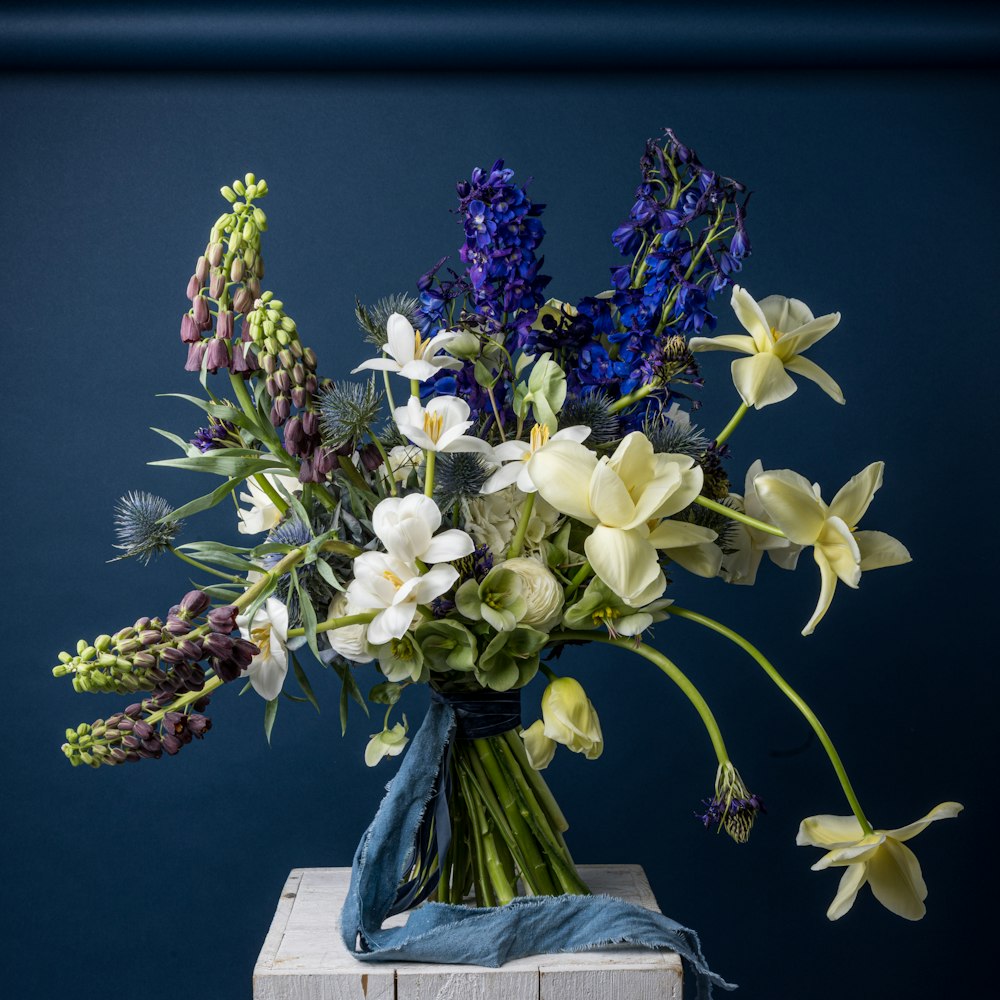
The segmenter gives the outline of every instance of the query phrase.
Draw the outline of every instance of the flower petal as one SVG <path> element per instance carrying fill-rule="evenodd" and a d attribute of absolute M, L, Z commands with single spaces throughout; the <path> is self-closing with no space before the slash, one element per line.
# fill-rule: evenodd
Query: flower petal
<path fill-rule="evenodd" d="M 416 615 L 417 607 L 415 602 L 404 602 L 387 608 L 381 612 L 368 624 L 368 640 L 371 645 L 378 646 L 390 641 L 394 638 L 401 638 L 406 632 Z"/>
<path fill-rule="evenodd" d="M 770 519 L 792 542 L 802 545 L 812 545 L 823 530 L 825 519 L 823 507 L 805 478 L 790 470 L 777 470 L 761 473 L 754 481 L 754 488 L 759 502 Z"/>
<path fill-rule="evenodd" d="M 886 831 L 887 836 L 897 841 L 903 842 L 915 836 L 924 830 L 930 823 L 941 819 L 954 818 L 965 808 L 962 804 L 952 801 L 948 801 L 938 805 L 922 818 L 902 828 Z"/>
<path fill-rule="evenodd" d="M 902 843 L 889 839 L 868 862 L 868 879 L 873 893 L 880 903 L 892 912 L 908 920 L 922 919 L 926 911 L 924 904 L 927 894 L 927 888 L 922 875 L 919 863 L 911 850 Z"/>
<path fill-rule="evenodd" d="M 757 351 L 763 352 L 771 350 L 772 340 L 770 329 L 771 325 L 767 320 L 761 308 L 746 289 L 734 284 L 731 300 L 731 306 L 739 321 L 752 337 Z"/>
<path fill-rule="evenodd" d="M 676 563 L 689 572 L 702 577 L 711 579 L 719 575 L 721 567 L 723 555 L 722 549 L 713 543 L 703 543 L 698 545 L 666 550 L 670 558 Z"/>
<path fill-rule="evenodd" d="M 525 469 L 525 463 L 514 461 L 504 465 L 485 480 L 480 490 L 481 494 L 488 495 L 496 493 L 506 488 L 518 480 L 519 476 Z"/>
<path fill-rule="evenodd" d="M 814 382 L 835 401 L 841 404 L 846 402 L 843 392 L 837 382 L 823 369 L 807 358 L 797 355 L 784 362 L 784 366 L 788 371 L 792 371 Z"/>
<path fill-rule="evenodd" d="M 861 557 L 860 569 L 864 572 L 880 568 L 905 564 L 913 560 L 903 544 L 888 534 L 878 531 L 859 531 L 854 533 L 854 538 L 859 548 Z"/>
<path fill-rule="evenodd" d="M 636 513 L 635 505 L 623 480 L 605 459 L 596 465 L 591 477 L 589 487 L 589 506 L 595 516 L 604 524 L 616 527 L 629 527 Z"/>
<path fill-rule="evenodd" d="M 783 364 L 774 354 L 767 352 L 733 361 L 731 367 L 733 382 L 746 406 L 753 406 L 758 409 L 786 399 L 796 391 L 796 384 L 786 372 Z"/>
<path fill-rule="evenodd" d="M 384 358 L 369 359 L 350 371 L 352 375 L 364 370 L 372 370 L 396 372 L 400 371 L 400 365 L 392 358 Z"/>
<path fill-rule="evenodd" d="M 648 536 L 648 542 L 658 549 L 670 549 L 698 545 L 708 542 L 714 542 L 717 536 L 714 530 L 688 522 L 672 520 L 663 520 Z"/>
<path fill-rule="evenodd" d="M 412 592 L 414 601 L 418 604 L 424 604 L 446 592 L 455 582 L 459 576 L 458 571 L 452 566 L 445 564 L 435 564 L 424 575 L 418 578 L 418 583 Z"/>
<path fill-rule="evenodd" d="M 692 352 L 698 352 L 722 350 L 748 354 L 757 354 L 756 344 L 752 337 L 733 334 L 735 335 L 721 335 L 713 338 L 703 337 L 692 337 L 687 344 Z"/>
<path fill-rule="evenodd" d="M 852 908 L 858 893 L 867 880 L 867 864 L 858 862 L 847 867 L 840 881 L 837 893 L 826 913 L 829 920 L 836 920 L 843 916 Z"/>
<path fill-rule="evenodd" d="M 615 593 L 631 605 L 642 595 L 657 578 L 660 573 L 656 550 L 638 531 L 598 525 L 586 540 L 584 548 L 586 555 L 598 577 Z"/>
<path fill-rule="evenodd" d="M 427 563 L 444 563 L 461 558 L 472 553 L 475 547 L 472 539 L 466 532 L 458 529 L 449 529 L 433 537 L 428 545 L 419 557 Z"/>
<path fill-rule="evenodd" d="M 580 443 L 590 436 L 592 430 L 589 426 L 581 425 L 576 425 L 567 427 L 561 429 L 551 436 L 550 440 L 571 440 Z"/>
<path fill-rule="evenodd" d="M 813 314 L 807 305 L 800 300 L 780 295 L 770 295 L 757 302 L 769 327 L 781 332 L 787 332 L 795 330 L 813 320 Z"/>
<path fill-rule="evenodd" d="M 406 317 L 398 313 L 393 313 L 389 318 L 386 325 L 387 339 L 385 349 L 401 366 L 414 360 L 415 350 L 415 332 L 412 325 Z"/>
<path fill-rule="evenodd" d="M 883 480 L 884 463 L 880 461 L 871 464 L 854 476 L 839 490 L 830 505 L 830 514 L 839 517 L 852 529 L 858 525 L 871 503 L 875 493 L 881 487 Z"/>
<path fill-rule="evenodd" d="M 843 847 L 862 839 L 863 833 L 859 820 L 853 815 L 843 816 L 821 814 L 801 820 L 795 843 L 799 846 L 813 846 L 823 848 Z"/>
<path fill-rule="evenodd" d="M 801 632 L 804 637 L 813 633 L 816 625 L 822 620 L 829 608 L 833 598 L 836 586 L 837 576 L 821 549 L 814 549 L 814 558 L 820 569 L 821 577 L 821 584 L 820 593 L 816 607 L 811 618 Z"/>
<path fill-rule="evenodd" d="M 272 646 L 269 655 L 255 657 L 246 670 L 246 674 L 254 690 L 266 701 L 270 701 L 276 698 L 280 694 L 287 672 L 287 654 L 283 646 L 275 642 Z"/>
<path fill-rule="evenodd" d="M 776 351 L 782 358 L 789 358 L 800 354 L 823 338 L 839 324 L 841 317 L 840 312 L 836 312 L 811 319 L 801 325 L 785 330 L 780 327 L 782 334 L 778 339 L 776 345 Z"/>
<path fill-rule="evenodd" d="M 824 556 L 840 580 L 850 587 L 856 589 L 861 580 L 860 550 L 850 529 L 844 521 L 837 517 L 829 517 L 825 522 L 823 530 L 815 543 L 817 551 L 822 550 Z"/>
<path fill-rule="evenodd" d="M 577 442 L 551 440 L 548 444 L 533 455 L 528 464 L 529 475 L 544 500 L 561 513 L 575 518 L 591 526 L 596 523 L 588 501 L 590 477 L 597 464 L 597 459 L 593 452 Z"/>
<path fill-rule="evenodd" d="M 652 444 L 643 433 L 635 431 L 628 434 L 617 447 L 608 462 L 612 470 L 619 476 L 622 481 L 630 486 L 641 484 L 653 477 L 654 453 Z"/>

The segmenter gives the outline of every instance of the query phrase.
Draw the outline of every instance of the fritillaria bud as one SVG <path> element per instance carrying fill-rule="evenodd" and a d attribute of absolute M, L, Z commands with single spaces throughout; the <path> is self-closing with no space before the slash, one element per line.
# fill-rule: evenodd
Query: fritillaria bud
<path fill-rule="evenodd" d="M 296 386 L 291 389 L 291 398 L 294 405 L 298 408 L 302 409 L 306 407 L 310 400 L 309 394 L 306 389 Z"/>
<path fill-rule="evenodd" d="M 180 330 L 180 338 L 184 343 L 193 344 L 201 341 L 201 334 L 196 325 L 192 316 L 186 313 L 182 318 Z"/>
<path fill-rule="evenodd" d="M 209 273 L 209 264 L 207 256 L 203 255 L 198 258 L 195 270 L 195 276 L 201 285 L 204 283 Z M 189 296 L 190 298 L 194 296 Z"/>
<path fill-rule="evenodd" d="M 230 633 L 235 629 L 238 610 L 235 606 L 230 605 L 214 607 L 207 615 L 207 622 L 214 631 L 226 634 Z"/>
<path fill-rule="evenodd" d="M 220 270 L 212 273 L 209 286 L 210 294 L 214 299 L 219 299 L 224 291 L 226 282 L 225 274 Z"/>
<path fill-rule="evenodd" d="M 230 268 L 230 277 L 232 281 L 238 283 L 242 281 L 244 274 L 244 262 L 239 258 L 237 258 L 232 261 Z"/>
<path fill-rule="evenodd" d="M 223 245 L 219 242 L 214 242 L 209 247 L 206 255 L 209 263 L 212 267 L 216 267 L 221 264 L 223 257 Z"/>
<path fill-rule="evenodd" d="M 306 437 L 303 429 L 301 419 L 297 416 L 290 419 L 286 425 L 284 431 L 284 436 L 285 446 L 289 453 L 294 456 L 301 454 L 302 448 Z"/>
<path fill-rule="evenodd" d="M 233 307 L 236 312 L 245 315 L 253 309 L 253 297 L 249 291 L 245 288 L 241 288 L 236 292 L 233 302 Z"/>
<path fill-rule="evenodd" d="M 306 435 L 311 437 L 317 434 L 319 430 L 319 417 L 317 413 L 313 411 L 307 411 L 302 416 L 303 429 Z"/>
<path fill-rule="evenodd" d="M 199 296 L 203 283 L 196 274 L 191 276 L 187 285 L 186 296 L 189 300 L 193 300 Z"/>
<path fill-rule="evenodd" d="M 204 342 L 200 341 L 196 343 L 190 343 L 186 362 L 184 367 L 186 371 L 193 372 L 201 371 L 202 363 L 207 348 Z"/>
<path fill-rule="evenodd" d="M 230 657 L 233 647 L 234 641 L 229 635 L 219 632 L 211 632 L 204 638 L 203 643 L 205 650 L 209 655 L 225 659 Z"/>
<path fill-rule="evenodd" d="M 183 616 L 187 616 L 191 618 L 198 616 L 210 605 L 211 601 L 208 595 L 200 590 L 192 590 L 184 595 L 178 606 L 179 613 Z"/>
<path fill-rule="evenodd" d="M 209 308 L 208 300 L 203 296 L 200 295 L 193 300 L 193 316 L 196 326 L 202 331 L 210 329 L 212 325 L 212 320 Z"/>
<path fill-rule="evenodd" d="M 228 340 L 232 337 L 234 330 L 234 315 L 232 311 L 226 310 L 220 310 L 217 318 L 216 333 L 217 337 Z"/>

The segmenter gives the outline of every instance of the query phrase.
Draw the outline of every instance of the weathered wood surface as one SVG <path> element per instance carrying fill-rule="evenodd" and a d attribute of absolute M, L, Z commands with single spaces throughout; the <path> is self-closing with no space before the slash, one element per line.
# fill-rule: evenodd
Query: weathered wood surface
<path fill-rule="evenodd" d="M 677 954 L 620 946 L 580 953 L 534 956 L 510 962 L 498 969 L 419 963 L 360 963 L 347 952 L 340 939 L 339 918 L 350 877 L 350 868 L 296 869 L 290 873 L 254 971 L 253 1000 L 681 1000 L 682 968 Z M 618 896 L 653 910 L 659 910 L 642 868 L 636 865 L 581 865 L 579 871 L 594 892 Z M 405 924 L 406 914 L 388 920 L 386 926 Z"/>

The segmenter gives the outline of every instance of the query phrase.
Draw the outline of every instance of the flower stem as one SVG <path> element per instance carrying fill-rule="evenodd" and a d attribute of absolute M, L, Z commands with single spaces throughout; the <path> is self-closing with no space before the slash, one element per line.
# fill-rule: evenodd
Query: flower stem
<path fill-rule="evenodd" d="M 390 383 L 390 376 L 388 371 L 383 371 L 384 382 L 386 393 L 386 397 L 390 412 L 390 416 L 392 416 L 396 406 Z"/>
<path fill-rule="evenodd" d="M 415 379 L 410 379 L 410 393 L 411 397 L 415 397 L 419 399 L 420 393 L 420 385 L 419 381 Z"/>
<path fill-rule="evenodd" d="M 488 386 L 487 391 L 488 397 L 490 401 L 501 442 L 505 442 L 507 440 L 492 386 Z"/>
<path fill-rule="evenodd" d="M 550 634 L 550 643 L 571 640 L 580 640 L 602 642 L 638 654 L 658 667 L 680 688 L 701 717 L 720 763 L 724 764 L 730 759 L 718 724 L 706 701 L 696 687 L 678 667 L 662 653 L 642 643 L 627 639 L 616 639 L 587 631 L 568 631 Z"/>
<path fill-rule="evenodd" d="M 180 559 L 203 572 L 207 573 L 231 582 L 243 583 L 244 579 L 239 576 L 228 574 L 213 568 L 191 557 L 171 545 L 167 547 L 171 553 Z"/>
<path fill-rule="evenodd" d="M 571 580 L 565 594 L 567 603 L 588 575 L 592 572 L 592 568 L 588 560 L 580 568 Z"/>
<path fill-rule="evenodd" d="M 288 512 L 289 506 L 287 502 L 270 482 L 266 478 L 263 474 L 259 474 L 252 477 L 255 482 L 274 504 L 278 511 L 283 516 Z"/>
<path fill-rule="evenodd" d="M 689 620 L 710 629 L 727 638 L 751 656 L 806 719 L 824 747 L 850 806 L 866 835 L 872 833 L 872 827 L 864 813 L 835 746 L 821 722 L 808 705 L 761 652 L 745 638 L 721 623 L 699 613 L 674 605 L 664 608 L 670 615 Z"/>
<path fill-rule="evenodd" d="M 381 456 L 386 470 L 390 493 L 393 496 L 397 496 L 398 492 L 394 472 L 391 466 L 389 457 L 380 439 L 374 433 L 370 433 L 370 437 Z"/>
<path fill-rule="evenodd" d="M 325 620 L 316 624 L 316 633 L 320 633 L 358 624 L 366 624 L 372 621 L 377 612 L 364 612 Z M 287 636 L 290 637 L 305 635 L 305 628 L 288 629 Z"/>
<path fill-rule="evenodd" d="M 782 538 L 787 538 L 784 532 L 775 526 L 759 520 L 734 509 L 703 496 L 697 496 L 694 502 L 727 518 L 739 522 L 763 532 Z"/>
<path fill-rule="evenodd" d="M 527 494 L 519 516 L 518 526 L 507 553 L 508 560 L 521 555 L 535 500 L 535 492 Z"/>
<path fill-rule="evenodd" d="M 425 477 L 424 494 L 430 498 L 433 494 L 435 469 L 436 461 L 436 452 L 429 449 L 425 451 Z"/>
<path fill-rule="evenodd" d="M 746 403 L 741 402 L 733 416 L 724 428 L 716 437 L 714 442 L 716 446 L 723 444 L 734 431 L 748 411 L 749 408 Z"/>
<path fill-rule="evenodd" d="M 631 405 L 640 401 L 651 393 L 657 387 L 652 383 L 645 383 L 630 393 L 622 397 L 617 401 L 608 407 L 607 412 L 611 414 L 617 413 Z"/>

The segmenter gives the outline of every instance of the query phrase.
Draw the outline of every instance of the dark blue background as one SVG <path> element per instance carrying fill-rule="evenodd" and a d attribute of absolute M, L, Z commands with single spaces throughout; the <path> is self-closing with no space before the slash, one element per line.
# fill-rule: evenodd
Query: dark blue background
<path fill-rule="evenodd" d="M 361 754 L 372 725 L 358 714 L 341 740 L 333 675 L 313 671 L 324 712 L 283 704 L 270 750 L 262 737 L 260 700 L 227 690 L 215 698 L 211 736 L 176 758 L 125 769 L 71 770 L 58 751 L 65 726 L 106 714 L 116 702 L 76 694 L 48 674 L 59 648 L 167 608 L 188 585 L 183 565 L 111 563 L 111 505 L 128 488 L 148 488 L 179 502 L 206 490 L 206 480 L 143 464 L 172 452 L 146 425 L 190 433 L 198 412 L 155 393 L 195 390 L 176 335 L 186 280 L 222 205 L 216 189 L 250 168 L 269 180 L 266 285 L 280 294 L 328 374 L 342 374 L 368 354 L 353 326 L 353 301 L 411 288 L 416 274 L 460 242 L 452 208 L 453 181 L 502 154 L 547 204 L 545 247 L 552 294 L 570 299 L 606 287 L 611 231 L 628 211 L 644 139 L 669 124 L 715 168 L 750 184 L 754 255 L 743 276 L 753 294 L 788 293 L 845 318 L 813 355 L 843 384 L 849 405 L 841 409 L 807 382 L 790 401 L 750 416 L 733 440 L 735 482 L 752 460 L 803 471 L 831 492 L 872 459 L 887 460 L 886 484 L 865 522 L 904 539 L 914 564 L 866 576 L 857 595 L 843 589 L 814 637 L 799 637 L 819 585 L 808 557 L 795 575 L 765 565 L 754 590 L 681 578 L 676 597 L 740 629 L 767 651 L 828 723 L 876 826 L 901 826 L 946 798 L 967 804 L 961 819 L 936 825 L 914 843 L 930 888 L 926 920 L 911 925 L 882 910 L 865 890 L 851 914 L 833 925 L 824 916 L 839 875 L 808 871 L 819 853 L 793 844 L 801 817 L 847 810 L 824 756 L 808 739 L 806 725 L 747 658 L 689 622 L 663 623 L 655 636 L 714 704 L 739 767 L 769 808 L 747 847 L 703 831 L 690 814 L 713 784 L 714 756 L 695 714 L 658 671 L 624 654 L 583 650 L 562 661 L 585 685 L 603 719 L 607 750 L 594 764 L 562 752 L 547 774 L 569 817 L 577 861 L 643 863 L 664 911 L 700 930 L 709 959 L 749 997 L 975 995 L 991 960 L 981 910 L 995 896 L 994 663 L 990 646 L 993 606 L 997 243 L 995 77 L 945 72 L 528 76 L 263 77 L 219 50 L 239 76 L 7 77 L 0 85 L 4 198 L 2 253 L 6 435 L 4 519 L 3 924 L 9 995 L 248 997 L 250 972 L 289 868 L 347 864 L 394 765 L 369 773 Z M 718 430 L 735 407 L 726 355 L 706 356 L 705 427 Z M 186 538 L 238 536 L 225 506 L 191 524 Z M 419 693 L 405 705 L 413 722 L 423 710 Z M 525 694 L 530 714 L 541 685 Z"/>

